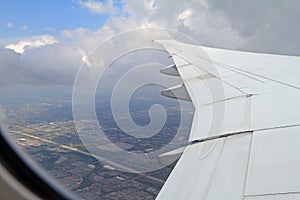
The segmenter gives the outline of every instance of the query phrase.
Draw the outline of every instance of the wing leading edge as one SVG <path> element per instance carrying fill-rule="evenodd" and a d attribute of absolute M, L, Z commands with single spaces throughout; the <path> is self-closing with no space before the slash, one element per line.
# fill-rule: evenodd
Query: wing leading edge
<path fill-rule="evenodd" d="M 204 47 L 169 40 L 167 41 L 159 41 L 171 55 L 175 64 L 160 71 L 168 75 L 181 76 L 183 83 L 179 86 L 162 91 L 162 95 L 190 101 L 194 104 L 195 111 L 189 139 L 190 145 L 185 147 L 179 160 L 157 198 L 158 199 L 284 199 L 300 198 L 300 157 L 297 148 L 300 144 L 300 82 L 300 58 L 291 56 L 274 55 L 234 51 Z"/>

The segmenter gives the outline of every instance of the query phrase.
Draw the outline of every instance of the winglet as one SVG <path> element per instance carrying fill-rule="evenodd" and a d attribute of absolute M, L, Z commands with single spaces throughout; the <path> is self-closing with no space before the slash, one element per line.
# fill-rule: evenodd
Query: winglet
<path fill-rule="evenodd" d="M 174 64 L 172 65 L 171 65 L 167 67 L 160 70 L 161 73 L 167 75 L 176 76 L 180 76 L 180 75 L 177 69 L 175 64 Z"/>
<path fill-rule="evenodd" d="M 184 84 L 180 84 L 180 85 L 174 87 L 161 91 L 161 95 L 164 96 L 177 99 L 188 101 L 192 102 L 192 101 L 189 94 L 188 93 L 186 88 Z"/>

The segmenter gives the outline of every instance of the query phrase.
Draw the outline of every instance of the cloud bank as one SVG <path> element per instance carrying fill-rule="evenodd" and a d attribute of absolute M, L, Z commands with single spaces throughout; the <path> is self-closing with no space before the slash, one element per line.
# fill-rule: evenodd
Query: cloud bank
<path fill-rule="evenodd" d="M 1 77 L 0 82 L 0 86 L 8 85 L 23 84 L 58 84 L 69 85 L 73 84 L 74 79 L 76 72 L 80 65 L 81 61 L 81 56 L 77 50 L 67 45 L 57 43 L 53 43 L 50 45 L 42 45 L 38 42 L 32 42 L 33 45 L 27 48 L 21 53 L 15 52 L 19 50 L 18 48 L 14 49 L 10 49 L 2 47 L 0 47 L 0 71 Z"/>
<path fill-rule="evenodd" d="M 122 1 L 122 6 L 115 5 L 115 2 L 110 0 L 103 3 L 95 0 L 85 1 L 75 1 L 82 8 L 96 15 L 106 13 L 110 15 L 109 19 L 97 30 L 91 30 L 83 26 L 72 30 L 61 30 L 61 35 L 52 36 L 46 35 L 27 38 L 21 38 L 0 48 L 0 67 L 1 79 L 0 84 L 17 83 L 33 84 L 37 83 L 50 84 L 48 83 L 72 84 L 77 70 L 82 61 L 87 62 L 86 54 L 98 44 L 113 35 L 128 30 L 144 27 L 158 27 L 176 30 L 195 39 L 202 45 L 216 47 L 269 53 L 299 55 L 300 49 L 300 42 L 299 38 L 300 32 L 300 14 L 298 10 L 300 2 L 295 0 L 282 1 L 278 0 L 267 0 L 263 1 L 255 0 L 246 2 L 235 0 L 224 1 L 220 0 L 158 0 L 144 1 L 138 0 Z"/>

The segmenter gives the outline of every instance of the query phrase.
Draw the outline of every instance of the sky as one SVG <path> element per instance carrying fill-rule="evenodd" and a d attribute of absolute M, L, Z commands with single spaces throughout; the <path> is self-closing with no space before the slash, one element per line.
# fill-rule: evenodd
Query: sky
<path fill-rule="evenodd" d="M 1 24 L 1 32 L 0 34 L 1 38 L 22 37 L 37 35 L 47 34 L 59 36 L 61 31 L 66 30 L 70 30 L 82 27 L 87 28 L 93 31 L 101 28 L 106 21 L 110 16 L 111 9 L 115 6 L 116 12 L 122 5 L 122 3 L 114 3 L 111 7 L 106 5 L 109 3 L 102 1 L 92 1 L 88 2 L 82 1 L 60 0 L 41 1 L 35 0 L 22 1 L 20 0 L 13 0 L 9 1 L 1 2 L 0 14 Z"/>
<path fill-rule="evenodd" d="M 239 50 L 290 55 L 300 55 L 300 14 L 299 10 L 300 2 L 296 0 L 254 0 L 250 1 L 230 0 L 122 0 L 47 0 L 43 1 L 37 0 L 12 0 L 1 2 L 0 13 L 0 72 L 1 76 L 0 85 L 17 82 L 33 84 L 37 82 L 48 83 L 54 82 L 68 84 L 72 83 L 78 67 L 87 53 L 102 41 L 118 33 L 138 28 L 157 27 L 176 30 L 193 38 L 203 45 L 207 46 Z"/>

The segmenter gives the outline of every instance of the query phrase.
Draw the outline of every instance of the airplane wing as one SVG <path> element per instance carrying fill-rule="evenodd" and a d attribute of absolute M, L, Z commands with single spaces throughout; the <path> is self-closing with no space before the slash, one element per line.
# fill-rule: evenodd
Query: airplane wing
<path fill-rule="evenodd" d="M 274 55 L 235 51 L 211 48 L 188 44 L 170 40 L 158 40 L 170 54 L 175 64 L 167 68 L 161 70 L 162 73 L 181 77 L 183 84 L 163 91 L 161 95 L 193 102 L 195 109 L 194 117 L 189 138 L 190 145 L 175 154 L 171 152 L 161 156 L 161 163 L 180 157 L 176 165 L 156 199 L 228 199 L 233 200 L 237 199 L 256 200 L 300 199 L 300 58 L 293 56 Z"/>

